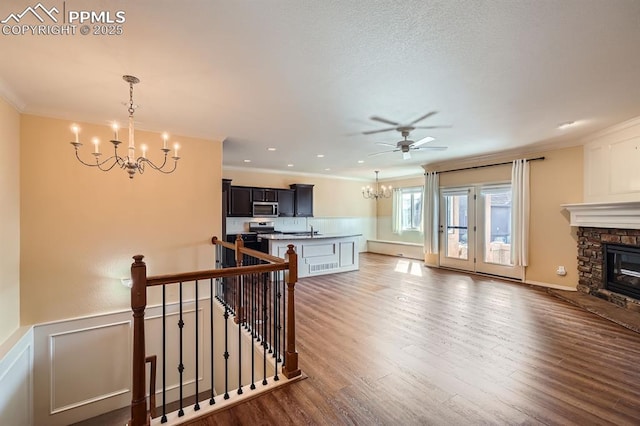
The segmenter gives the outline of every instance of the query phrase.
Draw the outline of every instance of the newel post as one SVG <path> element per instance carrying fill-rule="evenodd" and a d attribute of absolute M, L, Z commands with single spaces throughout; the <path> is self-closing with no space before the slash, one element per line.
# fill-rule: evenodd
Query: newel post
<path fill-rule="evenodd" d="M 289 265 L 288 274 L 286 274 L 287 292 L 287 320 L 286 329 L 287 333 L 286 340 L 286 363 L 283 368 L 283 374 L 289 379 L 300 375 L 301 372 L 298 366 L 298 354 L 296 350 L 296 345 L 295 341 L 296 337 L 295 324 L 295 304 L 294 289 L 298 276 L 298 262 L 297 255 L 292 244 L 290 244 L 285 258 Z"/>
<path fill-rule="evenodd" d="M 141 426 L 150 424 L 148 423 L 145 389 L 145 340 L 144 319 L 146 304 L 146 266 L 142 259 L 143 255 L 133 256 L 134 262 L 131 267 L 131 276 L 132 280 L 131 295 L 131 308 L 133 312 L 133 352 L 131 418 L 128 426 Z"/>

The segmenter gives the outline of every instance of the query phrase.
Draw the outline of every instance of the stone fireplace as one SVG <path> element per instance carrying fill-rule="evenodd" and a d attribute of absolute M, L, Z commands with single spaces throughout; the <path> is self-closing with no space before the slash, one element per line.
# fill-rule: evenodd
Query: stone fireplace
<path fill-rule="evenodd" d="M 578 269 L 579 277 L 578 290 L 604 299 L 623 307 L 640 311 L 640 297 L 633 291 L 634 277 L 637 268 L 629 267 L 625 269 L 618 266 L 616 275 L 616 264 L 621 264 L 620 260 L 626 253 L 625 247 L 630 248 L 632 252 L 640 249 L 640 230 L 608 228 L 578 227 Z M 619 280 L 623 283 L 617 285 L 613 275 L 628 277 L 632 284 L 630 289 L 625 288 L 623 279 Z M 607 256 L 607 247 L 610 251 Z"/>

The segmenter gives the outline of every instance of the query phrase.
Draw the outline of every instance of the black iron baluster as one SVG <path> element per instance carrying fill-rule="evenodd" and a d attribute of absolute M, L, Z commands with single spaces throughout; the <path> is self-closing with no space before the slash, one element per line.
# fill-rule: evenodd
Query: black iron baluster
<path fill-rule="evenodd" d="M 195 310 L 194 314 L 195 328 L 195 386 L 195 397 L 196 399 L 194 407 L 194 411 L 198 411 L 200 409 L 199 400 L 199 341 L 198 312 L 199 304 L 198 279 L 195 282 Z"/>
<path fill-rule="evenodd" d="M 284 271 L 278 273 L 279 279 L 281 283 L 282 287 L 283 299 L 283 340 L 282 348 L 283 360 L 283 368 L 286 364 L 286 318 L 287 310 L 286 303 L 287 299 L 286 294 L 286 282 L 285 277 L 286 275 Z"/>
<path fill-rule="evenodd" d="M 166 284 L 162 286 L 162 346 L 163 380 L 162 393 L 163 397 L 162 408 L 162 412 L 161 423 L 167 423 L 166 410 Z"/>
<path fill-rule="evenodd" d="M 211 405 L 215 404 L 214 391 L 214 387 L 215 383 L 214 378 L 214 305 L 213 303 L 214 281 L 212 277 L 210 280 L 210 295 L 209 299 L 210 303 L 210 356 L 211 392 L 209 403 Z M 216 279 L 216 289 L 218 284 Z"/>
<path fill-rule="evenodd" d="M 238 308 L 238 312 L 236 317 L 238 320 L 238 383 L 238 387 L 237 394 L 239 395 L 243 394 L 242 383 L 242 325 L 243 327 L 242 321 L 244 320 L 246 305 L 242 305 L 244 306 Z M 238 285 L 238 300 L 243 300 L 243 289 L 245 281 L 245 276 L 240 274 Z"/>
<path fill-rule="evenodd" d="M 227 302 L 228 283 L 225 281 L 223 281 L 223 292 L 225 300 L 224 307 L 225 307 L 224 320 L 224 335 L 225 343 L 224 341 L 225 348 L 224 352 L 225 366 L 225 389 L 224 398 L 225 400 L 229 399 L 228 388 L 228 361 L 229 357 L 228 346 L 228 328 L 229 310 L 229 306 Z"/>
<path fill-rule="evenodd" d="M 254 316 L 255 286 L 258 279 L 258 274 L 252 274 L 250 282 L 251 300 L 251 307 L 252 327 L 251 332 L 252 338 L 255 336 L 254 329 L 255 329 Z M 250 389 L 253 390 L 256 388 L 255 383 L 255 352 L 252 339 L 250 347 L 251 349 L 251 382 Z"/>
<path fill-rule="evenodd" d="M 267 372 L 266 368 L 267 362 L 267 343 L 265 338 L 267 331 L 267 324 L 266 320 L 267 310 L 267 301 L 268 297 L 267 292 L 267 286 L 268 284 L 266 279 L 264 279 L 263 282 L 262 307 L 263 335 L 262 343 L 263 347 L 263 379 L 262 384 L 265 385 L 268 383 L 266 377 Z"/>
<path fill-rule="evenodd" d="M 179 320 L 178 324 L 179 330 L 179 363 L 178 367 L 179 375 L 179 409 L 178 416 L 180 417 L 184 415 L 183 404 L 183 373 L 184 369 L 183 358 L 183 330 L 184 326 L 183 315 L 183 284 L 181 281 L 179 284 Z"/>
<path fill-rule="evenodd" d="M 279 381 L 278 370 L 278 363 L 280 362 L 279 353 L 279 343 L 280 321 L 280 312 L 279 308 L 280 298 L 280 292 L 279 281 L 275 280 L 274 290 L 275 294 L 274 307 L 274 340 L 273 344 L 274 352 L 275 365 L 274 374 L 274 381 Z M 271 275 L 275 278 L 275 272 Z"/>

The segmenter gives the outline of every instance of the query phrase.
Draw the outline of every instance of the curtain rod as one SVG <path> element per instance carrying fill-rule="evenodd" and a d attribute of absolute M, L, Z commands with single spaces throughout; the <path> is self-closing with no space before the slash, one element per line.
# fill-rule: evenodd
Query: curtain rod
<path fill-rule="evenodd" d="M 465 168 L 454 169 L 441 171 L 437 171 L 438 174 L 452 172 L 461 171 L 489 167 L 503 165 L 511 164 L 514 162 L 510 161 L 507 161 L 509 162 L 504 162 L 484 165 L 467 167 Z M 542 157 L 538 157 L 529 159 L 525 159 L 525 161 L 527 161 L 532 162 L 530 161 L 544 160 L 545 158 L 543 155 Z"/>

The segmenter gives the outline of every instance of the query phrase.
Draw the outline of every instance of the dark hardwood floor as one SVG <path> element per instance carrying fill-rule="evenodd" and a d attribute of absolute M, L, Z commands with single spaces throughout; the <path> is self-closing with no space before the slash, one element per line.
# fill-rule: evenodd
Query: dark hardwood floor
<path fill-rule="evenodd" d="M 424 267 L 421 262 L 371 254 L 361 254 L 361 271 L 303 279 L 296 286 L 298 348 L 301 368 L 308 378 L 219 413 L 188 423 L 193 426 L 314 424 L 401 425 L 431 424 L 438 425 L 514 424 L 601 425 L 640 425 L 640 335 L 549 295 L 546 291 L 521 284 Z"/>
<path fill-rule="evenodd" d="M 301 368 L 308 378 L 189 424 L 193 426 L 232 425 L 294 425 L 307 424 L 330 425 L 472 425 L 485 424 L 508 425 L 640 425 L 640 334 L 597 316 L 548 294 L 545 290 L 511 282 L 424 267 L 419 261 L 365 253 L 360 256 L 361 271 L 303 279 L 296 286 L 298 350 Z M 89 425 L 123 424 L 128 418 L 128 408 L 81 423 Z"/>

